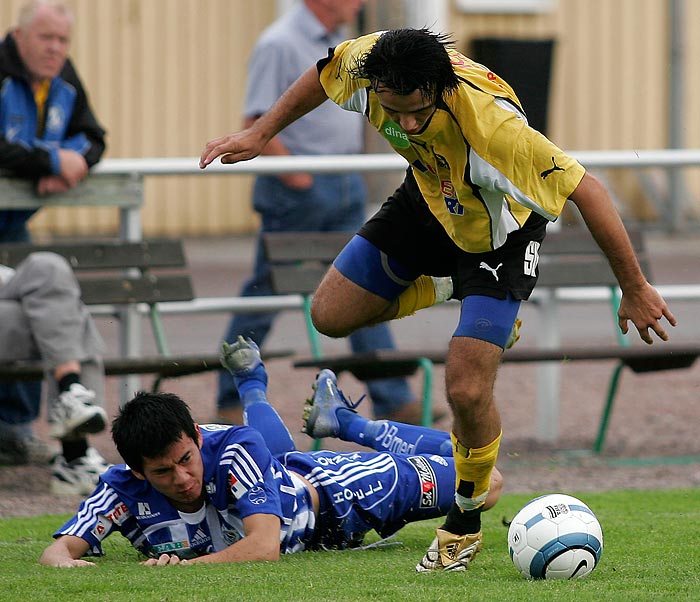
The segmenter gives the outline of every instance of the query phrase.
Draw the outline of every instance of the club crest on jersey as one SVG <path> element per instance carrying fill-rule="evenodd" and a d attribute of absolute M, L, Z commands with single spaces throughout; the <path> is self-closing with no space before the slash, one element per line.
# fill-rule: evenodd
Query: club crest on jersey
<path fill-rule="evenodd" d="M 381 127 L 381 133 L 389 142 L 393 146 L 399 148 L 407 148 L 411 145 L 407 135 L 401 127 L 392 120 L 387 120 Z"/>
<path fill-rule="evenodd" d="M 457 198 L 455 190 L 451 180 L 441 180 L 441 189 L 448 212 L 453 215 L 460 216 L 464 216 L 464 207 Z"/>
<path fill-rule="evenodd" d="M 251 503 L 255 505 L 264 504 L 267 500 L 265 490 L 261 487 L 256 485 L 250 489 L 248 494 L 248 498 Z"/>

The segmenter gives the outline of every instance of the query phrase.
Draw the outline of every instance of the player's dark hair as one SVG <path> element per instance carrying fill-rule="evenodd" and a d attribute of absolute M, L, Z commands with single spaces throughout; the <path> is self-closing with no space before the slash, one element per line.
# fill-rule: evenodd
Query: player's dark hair
<path fill-rule="evenodd" d="M 459 80 L 454 71 L 447 49 L 452 42 L 447 34 L 433 33 L 427 29 L 406 29 L 387 30 L 377 40 L 373 47 L 358 59 L 355 68 L 349 70 L 352 76 L 367 79 L 375 90 L 380 86 L 385 87 L 400 95 L 407 95 L 419 90 L 424 99 L 439 99 L 455 90 L 459 84 Z"/>
<path fill-rule="evenodd" d="M 175 443 L 184 435 L 196 442 L 198 438 L 196 427 L 187 404 L 177 395 L 169 393 L 160 393 L 138 392 L 135 397 L 123 406 L 112 423 L 112 438 L 119 453 L 128 466 L 143 474 L 143 459 L 162 457 L 171 445 Z"/>

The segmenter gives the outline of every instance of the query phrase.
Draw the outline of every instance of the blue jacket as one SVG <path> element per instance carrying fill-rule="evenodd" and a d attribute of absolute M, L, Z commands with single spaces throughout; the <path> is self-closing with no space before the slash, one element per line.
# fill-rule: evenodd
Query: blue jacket
<path fill-rule="evenodd" d="M 59 171 L 58 149 L 69 149 L 81 153 L 90 167 L 99 161 L 105 149 L 105 132 L 93 114 L 84 88 L 71 62 L 67 61 L 60 75 L 51 82 L 44 114 L 43 135 L 38 139 L 38 112 L 26 70 L 19 56 L 14 39 L 9 33 L 0 44 L 0 170 L 9 175 L 36 180 L 45 175 L 57 175 Z M 11 230 L 24 229 L 24 224 L 34 211 L 0 211 L 0 242 Z"/>

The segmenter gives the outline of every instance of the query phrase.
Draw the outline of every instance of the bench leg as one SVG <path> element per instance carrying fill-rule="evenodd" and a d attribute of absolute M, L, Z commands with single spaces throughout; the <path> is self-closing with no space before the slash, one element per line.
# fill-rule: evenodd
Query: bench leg
<path fill-rule="evenodd" d="M 618 389 L 621 373 L 624 365 L 621 361 L 612 372 L 606 400 L 601 417 L 598 432 L 594 443 L 593 450 L 594 454 L 600 454 L 602 451 L 607 430 L 615 398 Z"/>
<path fill-rule="evenodd" d="M 423 381 L 422 410 L 421 421 L 423 426 L 431 427 L 433 423 L 433 417 L 432 388 L 434 369 L 433 362 L 427 358 L 420 358 L 419 363 L 423 373 Z"/>

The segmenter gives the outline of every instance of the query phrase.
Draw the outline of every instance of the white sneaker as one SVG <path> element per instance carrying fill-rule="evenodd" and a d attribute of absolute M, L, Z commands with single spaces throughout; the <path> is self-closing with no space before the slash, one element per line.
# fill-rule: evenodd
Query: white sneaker
<path fill-rule="evenodd" d="M 51 492 L 58 495 L 77 495 L 86 496 L 91 494 L 95 489 L 98 483 L 100 475 L 111 466 L 99 453 L 95 448 L 89 447 L 85 456 L 76 459 L 68 463 L 61 454 L 54 460 L 51 479 Z"/>
<path fill-rule="evenodd" d="M 60 439 L 73 432 L 80 435 L 102 432 L 107 425 L 107 415 L 104 409 L 95 404 L 96 393 L 85 388 L 82 384 L 73 383 L 69 390 L 62 393 L 54 400 L 49 410 L 48 421 L 50 425 L 49 433 L 52 437 Z"/>

